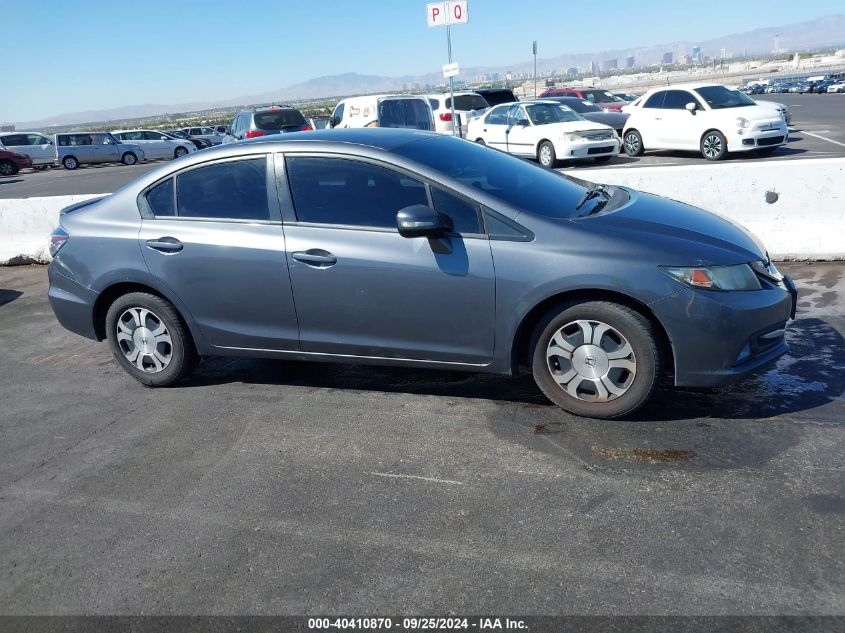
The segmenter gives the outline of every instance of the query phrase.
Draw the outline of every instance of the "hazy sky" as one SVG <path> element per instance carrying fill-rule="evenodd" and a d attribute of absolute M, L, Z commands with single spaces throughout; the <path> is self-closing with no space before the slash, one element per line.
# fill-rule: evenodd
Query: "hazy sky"
<path fill-rule="evenodd" d="M 0 122 L 34 120 L 61 113 L 148 103 L 167 104 L 225 99 L 269 91 L 318 76 L 350 72 L 384 75 L 418 74 L 438 70 L 446 60 L 445 29 L 426 28 L 424 0 L 248 0 L 244 2 L 203 0 L 0 0 L 0 21 L 5 62 L 0 73 Z M 689 40 L 704 40 L 761 27 L 775 26 L 843 11 L 843 0 L 706 0 L 698 3 L 681 0 L 602 0 L 598 2 L 563 0 L 469 0 L 470 23 L 453 29 L 453 58 L 463 66 L 504 65 L 530 59 L 532 40 L 538 39 L 541 57 Z"/>

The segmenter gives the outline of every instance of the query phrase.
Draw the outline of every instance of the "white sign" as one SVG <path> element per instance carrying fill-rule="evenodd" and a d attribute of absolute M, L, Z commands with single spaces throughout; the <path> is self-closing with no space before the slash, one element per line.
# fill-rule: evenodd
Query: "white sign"
<path fill-rule="evenodd" d="M 436 27 L 457 24 L 466 24 L 468 21 L 468 0 L 453 0 L 451 1 L 430 3 L 426 5 L 427 19 L 427 23 L 429 27 Z"/>
<path fill-rule="evenodd" d="M 453 77 L 459 75 L 459 67 L 458 63 L 450 63 L 442 66 L 443 77 L 446 78 Z"/>

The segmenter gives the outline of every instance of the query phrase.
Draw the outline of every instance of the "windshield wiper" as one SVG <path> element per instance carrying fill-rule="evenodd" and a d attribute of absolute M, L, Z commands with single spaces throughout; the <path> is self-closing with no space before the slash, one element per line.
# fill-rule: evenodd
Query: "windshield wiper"
<path fill-rule="evenodd" d="M 591 211 L 591 213 L 599 210 L 611 199 L 611 195 L 604 186 L 599 184 L 587 190 L 575 206 L 575 211 L 580 210 L 583 205 L 590 200 L 600 196 L 604 198 L 601 202 L 596 205 Z"/>

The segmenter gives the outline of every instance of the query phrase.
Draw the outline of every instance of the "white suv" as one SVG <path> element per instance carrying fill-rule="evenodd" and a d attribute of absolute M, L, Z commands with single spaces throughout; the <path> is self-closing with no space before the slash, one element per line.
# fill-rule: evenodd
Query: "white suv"
<path fill-rule="evenodd" d="M 479 94 L 470 91 L 454 92 L 454 114 L 459 117 L 461 122 L 461 136 L 466 137 L 469 120 L 485 113 L 490 107 L 487 101 Z M 452 100 L 449 94 L 428 94 L 427 96 L 434 115 L 435 131 L 439 133 L 448 134 L 454 134 L 454 123 L 452 119 Z"/>
<path fill-rule="evenodd" d="M 665 88 L 653 89 L 633 104 L 626 105 L 626 111 L 630 113 L 623 132 L 623 148 L 628 155 L 637 156 L 651 149 L 699 151 L 706 160 L 720 160 L 729 153 L 755 150 L 770 151 L 788 142 L 788 130 L 786 122 L 776 109 L 759 105 L 749 97 L 737 90 L 717 84 L 689 84 Z"/>

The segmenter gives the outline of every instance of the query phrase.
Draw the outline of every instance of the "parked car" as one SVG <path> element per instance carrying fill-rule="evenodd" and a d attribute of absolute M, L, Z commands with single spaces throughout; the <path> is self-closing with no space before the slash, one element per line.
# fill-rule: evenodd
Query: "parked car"
<path fill-rule="evenodd" d="M 208 140 L 211 145 L 218 145 L 222 143 L 225 136 L 213 127 L 192 127 L 190 128 L 183 128 L 181 131 L 192 137 L 202 138 Z"/>
<path fill-rule="evenodd" d="M 593 102 L 600 107 L 605 110 L 621 112 L 623 107 L 626 103 L 618 99 L 611 93 L 605 90 L 593 88 L 572 88 L 554 89 L 548 90 L 541 94 L 539 98 L 544 98 L 554 96 L 569 96 L 576 97 Z"/>
<path fill-rule="evenodd" d="M 226 143 L 273 134 L 287 133 L 311 130 L 313 127 L 295 107 L 286 105 L 279 105 L 241 111 L 235 117 L 230 126 L 230 132 L 225 139 Z"/>
<path fill-rule="evenodd" d="M 593 185 L 451 136 L 385 129 L 309 132 L 227 145 L 158 166 L 109 196 L 64 208 L 50 243 L 49 299 L 60 324 L 75 333 L 107 342 L 119 366 L 144 385 L 163 388 L 187 378 L 201 356 L 243 356 L 431 368 L 514 375 L 526 364 L 548 398 L 567 411 L 595 418 L 622 418 L 646 403 L 665 374 L 679 387 L 710 387 L 734 381 L 764 367 L 787 351 L 785 328 L 796 307 L 794 284 L 775 269 L 760 241 L 725 218 L 670 200 L 620 187 Z M 268 177 L 283 164 L 286 178 Z"/>
<path fill-rule="evenodd" d="M 29 156 L 17 151 L 12 151 L 4 149 L 0 149 L 0 176 L 12 176 L 16 174 L 22 169 L 33 167 L 33 162 Z"/>
<path fill-rule="evenodd" d="M 827 93 L 845 93 L 845 81 L 840 81 L 835 83 L 828 87 Z"/>
<path fill-rule="evenodd" d="M 828 92 L 828 87 L 836 83 L 834 80 L 824 80 L 815 84 L 812 89 L 812 92 L 819 94 L 823 94 Z"/>
<path fill-rule="evenodd" d="M 592 158 L 598 161 L 607 161 L 619 152 L 621 141 L 615 130 L 608 126 L 588 121 L 568 107 L 552 100 L 536 100 L 500 105 L 492 108 L 485 116 L 471 120 L 469 126 L 468 139 L 516 155 L 534 158 L 545 167 L 553 167 L 558 160 L 568 160 L 582 158 Z"/>
<path fill-rule="evenodd" d="M 145 160 L 145 154 L 142 148 L 137 144 L 123 143 L 108 132 L 94 132 L 92 133 L 60 133 L 55 135 L 55 143 L 57 150 L 59 162 L 68 170 L 74 170 L 81 164 L 88 164 L 110 162 L 120 162 L 126 165 L 133 165 L 140 161 Z"/>
<path fill-rule="evenodd" d="M 167 130 L 165 133 L 175 138 L 187 140 L 194 144 L 197 150 L 206 149 L 212 146 L 209 139 L 191 136 L 182 130 Z"/>
<path fill-rule="evenodd" d="M 584 119 L 609 126 L 614 129 L 621 138 L 625 123 L 629 117 L 628 113 L 607 111 L 601 108 L 589 101 L 580 99 L 576 97 L 549 97 L 546 99 L 555 101 L 568 107 L 581 115 Z"/>
<path fill-rule="evenodd" d="M 112 132 L 119 141 L 135 144 L 142 148 L 147 159 L 165 159 L 178 158 L 184 155 L 197 151 L 196 147 L 190 140 L 175 138 L 161 131 L 145 130 L 120 130 Z"/>
<path fill-rule="evenodd" d="M 791 110 L 785 104 L 763 100 L 755 100 L 756 104 L 762 107 L 766 107 L 774 110 L 778 112 L 781 117 L 786 121 L 787 125 L 791 125 L 792 115 Z"/>
<path fill-rule="evenodd" d="M 799 94 L 808 94 L 813 92 L 814 88 L 818 81 L 812 80 L 814 81 L 806 81 L 800 84 L 797 88 L 795 92 Z"/>
<path fill-rule="evenodd" d="M 466 136 L 468 122 L 473 118 L 482 114 L 488 110 L 490 106 L 482 96 L 472 91 L 464 91 L 454 93 L 454 112 L 461 122 L 460 136 Z M 427 97 L 431 106 L 434 117 L 435 131 L 446 134 L 453 134 L 455 128 L 452 116 L 452 98 L 447 94 L 428 94 Z"/>
<path fill-rule="evenodd" d="M 785 119 L 770 107 L 762 106 L 740 91 L 717 84 L 688 84 L 650 90 L 633 110 L 626 124 L 623 136 L 625 152 L 632 156 L 639 156 L 647 149 L 662 149 L 698 151 L 708 160 L 721 160 L 729 153 L 755 150 L 772 151 L 788 141 L 788 129 Z"/>
<path fill-rule="evenodd" d="M 631 93 L 623 92 L 612 92 L 612 95 L 625 102 L 629 103 L 635 101 L 639 96 Z"/>
<path fill-rule="evenodd" d="M 402 128 L 430 131 L 435 130 L 433 114 L 428 99 L 423 96 L 409 95 L 369 95 L 340 100 L 335 108 L 329 122 L 329 129 L 340 128 L 381 127 Z"/>
<path fill-rule="evenodd" d="M 473 91 L 483 97 L 490 107 L 506 103 L 511 103 L 519 101 L 510 88 L 478 88 Z"/>
<path fill-rule="evenodd" d="M 9 133 L 0 133 L 0 150 L 3 149 L 24 154 L 30 158 L 34 168 L 41 169 L 53 166 L 58 164 L 56 150 L 53 140 L 44 134 L 33 132 L 13 132 Z"/>

